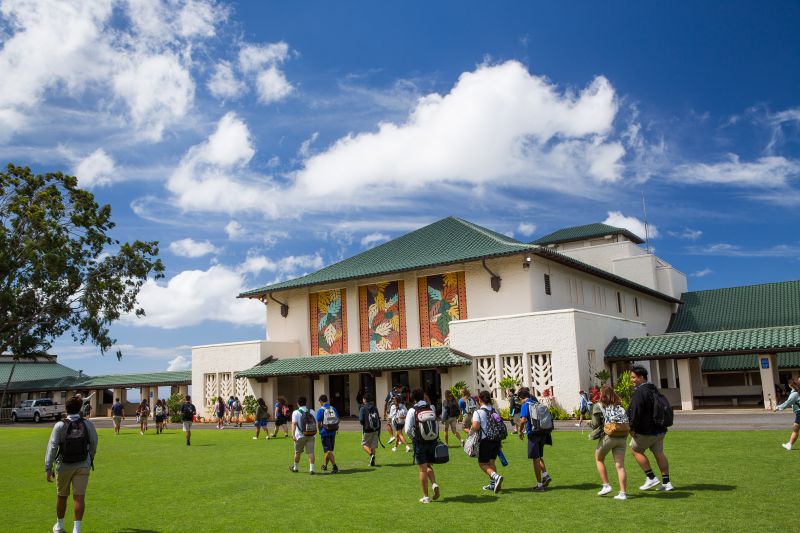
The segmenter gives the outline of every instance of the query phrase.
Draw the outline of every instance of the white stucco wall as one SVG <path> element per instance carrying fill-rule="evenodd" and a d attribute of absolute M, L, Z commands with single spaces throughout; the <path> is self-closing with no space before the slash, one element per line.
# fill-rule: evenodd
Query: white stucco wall
<path fill-rule="evenodd" d="M 586 351 L 594 348 L 599 365 L 602 365 L 603 350 L 614 336 L 642 336 L 646 331 L 643 323 L 616 317 L 572 309 L 562 310 L 458 321 L 451 323 L 451 346 L 477 358 L 494 357 L 496 362 L 493 395 L 498 398 L 497 382 L 504 377 L 503 356 L 522 355 L 523 365 L 522 383 L 527 386 L 534 386 L 530 365 L 530 354 L 549 353 L 552 367 L 552 389 L 556 400 L 566 408 L 571 409 L 580 389 L 589 386 L 589 366 Z M 473 365 L 469 374 L 468 384 L 475 389 L 478 385 L 477 366 Z"/>

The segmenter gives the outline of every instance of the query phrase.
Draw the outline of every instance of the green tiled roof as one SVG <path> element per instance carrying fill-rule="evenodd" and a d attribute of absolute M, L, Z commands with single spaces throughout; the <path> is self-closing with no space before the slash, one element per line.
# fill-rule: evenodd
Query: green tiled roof
<path fill-rule="evenodd" d="M 423 348 L 369 352 L 362 352 L 334 355 L 325 355 L 272 360 L 237 373 L 236 377 L 246 377 L 250 378 L 295 375 L 314 375 L 393 370 L 400 369 L 450 367 L 471 365 L 471 360 L 468 355 L 448 347 Z"/>
<path fill-rule="evenodd" d="M 81 382 L 81 386 L 87 388 L 102 388 L 125 387 L 156 385 L 176 385 L 191 384 L 192 376 L 190 371 L 173 371 L 171 372 L 160 372 L 132 374 L 107 375 L 88 378 Z"/>
<path fill-rule="evenodd" d="M 682 295 L 683 302 L 669 327 L 668 332 L 692 331 L 696 332 L 784 326 L 800 324 L 800 280 L 783 282 L 700 291 L 688 292 Z"/>
<path fill-rule="evenodd" d="M 241 293 L 239 297 L 256 296 L 280 290 L 303 287 L 431 267 L 458 263 L 477 259 L 522 253 L 531 249 L 529 245 L 456 217 L 448 217 L 342 261 L 335 263 L 309 275 Z"/>
<path fill-rule="evenodd" d="M 16 365 L 12 379 L 12 383 L 17 382 L 60 378 L 78 376 L 79 372 L 58 363 L 54 360 L 49 360 L 40 358 L 35 361 L 21 360 Z M 7 356 L 3 356 L 0 362 L 0 383 L 4 387 L 14 362 Z"/>
<path fill-rule="evenodd" d="M 331 265 L 309 275 L 241 293 L 238 297 L 254 297 L 277 291 L 345 281 L 379 275 L 454 264 L 486 258 L 526 253 L 543 257 L 670 302 L 678 302 L 679 300 L 598 268 L 543 247 L 525 244 L 501 234 L 455 217 L 448 217 L 352 257 Z"/>
<path fill-rule="evenodd" d="M 696 356 L 720 354 L 741 354 L 765 352 L 784 352 L 800 350 L 800 325 L 780 327 L 743 329 L 728 331 L 671 334 L 612 340 L 605 351 L 606 359 L 628 359 L 633 360 Z"/>
<path fill-rule="evenodd" d="M 615 235 L 622 234 L 635 243 L 640 244 L 645 241 L 639 237 L 626 229 L 600 223 L 594 223 L 585 225 L 563 228 L 532 241 L 531 244 L 543 246 L 603 237 L 607 235 Z"/>
<path fill-rule="evenodd" d="M 721 372 L 726 371 L 759 370 L 757 354 L 745 354 L 747 355 L 725 356 L 716 356 L 704 357 L 702 361 L 701 368 L 702 372 Z M 779 369 L 792 368 L 800 368 L 800 351 L 777 354 L 777 365 Z"/>
<path fill-rule="evenodd" d="M 18 370 L 31 363 L 20 363 L 15 370 L 9 389 L 13 391 L 53 391 L 64 390 L 101 389 L 123 387 L 154 386 L 180 385 L 191 384 L 191 371 L 145 373 L 136 374 L 109 375 L 92 377 L 83 375 L 79 376 L 78 372 L 58 364 L 69 373 L 65 372 L 61 375 L 53 375 L 47 378 L 46 373 L 39 372 L 39 379 L 20 379 L 33 374 L 22 374 L 18 379 Z M 3 387 L 8 377 L 8 370 L 5 370 L 4 378 L 2 372 L 6 366 L 10 369 L 11 364 L 0 364 L 0 375 Z"/>

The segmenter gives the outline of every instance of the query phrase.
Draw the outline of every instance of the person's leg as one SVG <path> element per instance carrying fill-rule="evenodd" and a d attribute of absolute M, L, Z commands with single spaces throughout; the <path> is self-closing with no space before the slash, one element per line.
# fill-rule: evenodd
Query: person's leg
<path fill-rule="evenodd" d="M 667 457 L 664 453 L 662 449 L 658 451 L 654 451 L 653 453 L 662 476 L 669 476 L 669 465 Z"/>
<path fill-rule="evenodd" d="M 626 493 L 627 479 L 626 472 L 624 464 L 625 454 L 624 448 L 616 448 L 613 453 L 615 464 L 619 481 L 620 489 L 620 493 Z"/>
<path fill-rule="evenodd" d="M 73 495 L 74 515 L 74 520 L 81 521 L 84 513 L 85 507 L 85 495 Z"/>
<path fill-rule="evenodd" d="M 636 461 L 642 470 L 642 471 L 646 472 L 651 470 L 650 462 L 646 455 L 637 451 L 632 449 L 632 453 Z"/>
<path fill-rule="evenodd" d="M 789 443 L 790 447 L 792 447 L 797 440 L 800 433 L 800 424 L 794 423 L 796 424 L 793 424 L 792 432 L 788 443 Z"/>
<path fill-rule="evenodd" d="M 601 479 L 602 485 L 609 485 L 608 475 L 606 467 L 604 463 L 605 454 L 599 449 L 595 452 L 596 466 Z"/>
<path fill-rule="evenodd" d="M 65 516 L 66 512 L 67 500 L 68 496 L 57 496 L 56 511 L 58 520 L 63 520 Z"/>
<path fill-rule="evenodd" d="M 189 443 L 191 439 L 191 430 L 186 432 L 186 439 L 187 443 Z"/>
<path fill-rule="evenodd" d="M 449 446 L 449 429 L 448 424 L 445 424 L 445 434 L 444 438 L 445 444 Z"/>
<path fill-rule="evenodd" d="M 537 481 L 537 485 L 542 483 L 542 473 L 541 460 L 539 459 L 533 459 L 533 465 L 535 477 Z"/>
<path fill-rule="evenodd" d="M 425 498 L 429 497 L 428 488 L 428 481 L 429 477 L 428 473 L 429 465 L 423 464 L 418 466 L 418 475 L 423 494 Z"/>

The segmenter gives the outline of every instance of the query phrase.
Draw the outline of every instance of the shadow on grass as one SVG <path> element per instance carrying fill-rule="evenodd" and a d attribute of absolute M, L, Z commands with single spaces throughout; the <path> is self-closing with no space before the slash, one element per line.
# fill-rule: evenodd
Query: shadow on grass
<path fill-rule="evenodd" d="M 674 490 L 681 491 L 732 491 L 737 489 L 739 487 L 732 485 L 708 484 L 692 484 L 685 486 L 679 486 Z"/>
<path fill-rule="evenodd" d="M 565 485 L 557 484 L 553 484 L 547 487 L 546 492 L 556 491 L 561 490 L 586 490 L 593 489 L 598 487 L 598 483 L 579 483 L 581 484 Z M 526 490 L 532 490 L 531 488 Z"/>
<path fill-rule="evenodd" d="M 160 533 L 160 531 L 156 530 L 143 529 L 129 528 L 124 528 L 126 529 L 117 530 L 117 532 L 115 533 Z"/>
<path fill-rule="evenodd" d="M 413 467 L 417 466 L 412 462 L 409 462 L 407 463 L 381 463 L 376 465 L 376 467 Z"/>
<path fill-rule="evenodd" d="M 458 503 L 491 503 L 498 500 L 498 496 L 486 494 L 484 495 L 480 495 L 462 494 L 464 495 L 452 496 L 444 496 L 440 503 L 449 503 L 453 502 Z"/>

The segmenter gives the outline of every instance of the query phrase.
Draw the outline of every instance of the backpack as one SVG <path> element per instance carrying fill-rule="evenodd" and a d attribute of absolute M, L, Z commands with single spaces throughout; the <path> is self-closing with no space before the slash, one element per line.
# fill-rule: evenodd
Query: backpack
<path fill-rule="evenodd" d="M 398 408 L 395 414 L 394 422 L 398 424 L 404 424 L 408 412 L 406 408 L 405 407 L 401 407 L 399 408 Z"/>
<path fill-rule="evenodd" d="M 333 407 L 330 406 L 324 410 L 322 426 L 327 432 L 334 432 L 338 431 L 339 427 L 339 417 L 337 413 Z"/>
<path fill-rule="evenodd" d="M 423 406 L 415 406 L 414 433 L 414 439 L 419 441 L 430 442 L 438 441 L 438 426 L 435 413 L 429 405 Z"/>
<path fill-rule="evenodd" d="M 62 463 L 77 463 L 85 461 L 88 457 L 89 445 L 89 435 L 85 424 L 82 417 L 76 421 L 67 420 L 65 433 L 59 447 Z"/>
<path fill-rule="evenodd" d="M 381 419 L 377 409 L 373 406 L 368 409 L 366 414 L 364 426 L 364 432 L 372 432 L 379 431 L 381 426 Z"/>
<path fill-rule="evenodd" d="M 303 436 L 312 436 L 316 435 L 317 431 L 317 421 L 314 415 L 311 411 L 306 408 L 305 410 L 301 411 L 301 414 L 299 428 Z"/>
<path fill-rule="evenodd" d="M 155 410 L 155 414 L 156 416 L 160 416 L 163 415 L 163 406 L 159 405 L 156 405 Z"/>
<path fill-rule="evenodd" d="M 466 403 L 466 416 L 471 418 L 471 415 L 477 410 L 478 406 L 477 402 L 474 398 L 470 397 L 465 403 Z"/>
<path fill-rule="evenodd" d="M 656 389 L 653 390 L 653 420 L 655 424 L 666 428 L 672 426 L 673 424 L 674 413 L 668 399 Z"/>
<path fill-rule="evenodd" d="M 547 406 L 541 403 L 528 402 L 529 404 L 529 417 L 528 421 L 529 433 L 549 433 L 554 429 L 553 418 Z"/>
<path fill-rule="evenodd" d="M 181 415 L 182 421 L 193 421 L 193 415 L 195 414 L 195 410 L 192 404 L 188 403 L 184 403 L 181 407 Z"/>
<path fill-rule="evenodd" d="M 618 405 L 614 405 L 607 408 L 603 408 L 602 411 L 605 422 L 603 428 L 605 435 L 616 438 L 621 437 L 627 437 L 630 432 L 629 420 L 627 414 L 622 406 Z"/>
<path fill-rule="evenodd" d="M 482 407 L 481 409 L 487 414 L 487 420 L 486 427 L 484 431 L 485 439 L 493 441 L 503 441 L 507 436 L 507 429 L 498 412 L 494 410 L 491 411 Z"/>

